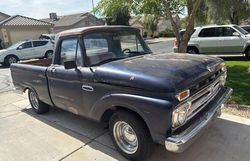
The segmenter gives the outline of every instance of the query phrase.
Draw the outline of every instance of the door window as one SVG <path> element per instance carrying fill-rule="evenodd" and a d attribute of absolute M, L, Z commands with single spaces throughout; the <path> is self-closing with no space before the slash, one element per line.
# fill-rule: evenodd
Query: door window
<path fill-rule="evenodd" d="M 64 62 L 72 61 L 76 61 L 76 63 L 78 66 L 82 66 L 83 65 L 82 60 L 81 50 L 78 42 L 78 39 L 74 38 L 75 39 L 66 39 L 62 41 L 61 45 L 61 49 L 60 56 L 61 56 L 60 61 L 60 65 L 64 65 Z"/>
<path fill-rule="evenodd" d="M 24 43 L 18 47 L 20 48 L 18 49 L 24 49 L 31 48 L 32 47 L 32 43 L 30 42 L 26 42 Z"/>
<path fill-rule="evenodd" d="M 199 37 L 217 37 L 218 36 L 217 32 L 217 28 L 205 28 L 204 30 L 203 28 L 199 34 Z"/>
<path fill-rule="evenodd" d="M 228 37 L 233 36 L 233 33 L 236 32 L 235 30 L 230 27 L 220 27 L 219 29 L 218 27 L 218 32 L 220 37 Z"/>
<path fill-rule="evenodd" d="M 34 47 L 38 47 L 46 45 L 48 42 L 49 41 L 33 41 L 33 45 Z"/>

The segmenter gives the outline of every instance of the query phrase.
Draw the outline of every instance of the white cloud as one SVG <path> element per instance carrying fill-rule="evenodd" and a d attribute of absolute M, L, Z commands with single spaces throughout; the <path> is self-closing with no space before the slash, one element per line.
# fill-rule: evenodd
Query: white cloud
<path fill-rule="evenodd" d="M 40 0 L 1 0 L 0 4 L 1 12 L 11 15 L 17 15 L 17 14 L 31 17 L 36 18 L 43 18 L 48 17 L 49 13 L 51 12 L 55 12 L 59 15 L 63 15 L 67 14 L 83 12 L 92 10 L 92 0 Z M 94 0 L 95 4 L 96 3 L 101 0 Z"/>

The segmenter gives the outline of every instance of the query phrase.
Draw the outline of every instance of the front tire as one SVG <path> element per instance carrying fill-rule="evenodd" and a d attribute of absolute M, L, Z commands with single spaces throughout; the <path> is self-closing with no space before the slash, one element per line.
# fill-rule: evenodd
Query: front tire
<path fill-rule="evenodd" d="M 18 58 L 16 56 L 10 55 L 11 56 L 7 56 L 4 60 L 4 65 L 9 67 L 11 64 L 16 63 L 18 62 Z"/>
<path fill-rule="evenodd" d="M 138 116 L 131 112 L 123 110 L 121 110 L 112 115 L 112 116 L 109 122 L 109 129 L 111 137 L 114 143 L 117 150 L 125 157 L 131 160 L 140 161 L 142 161 L 152 153 L 153 143 L 151 136 L 145 124 Z"/>
<path fill-rule="evenodd" d="M 36 92 L 32 91 L 34 90 L 29 90 L 28 95 L 30 103 L 34 111 L 38 114 L 43 114 L 48 112 L 49 110 L 49 105 L 44 103 L 39 100 L 37 95 Z"/>

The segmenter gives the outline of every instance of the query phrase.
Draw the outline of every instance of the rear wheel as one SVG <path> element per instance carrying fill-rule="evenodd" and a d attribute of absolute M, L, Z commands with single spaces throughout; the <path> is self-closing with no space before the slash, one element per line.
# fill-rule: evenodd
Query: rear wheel
<path fill-rule="evenodd" d="M 117 112 L 111 117 L 109 124 L 109 128 L 111 137 L 118 151 L 125 157 L 131 160 L 141 161 L 145 159 L 148 155 L 152 153 L 153 143 L 151 136 L 144 122 L 133 113 L 128 111 L 122 110 Z"/>
<path fill-rule="evenodd" d="M 45 54 L 45 58 L 49 59 L 53 57 L 53 51 L 47 51 Z"/>
<path fill-rule="evenodd" d="M 248 60 L 250 60 L 250 47 L 248 47 L 245 52 L 245 55 Z"/>
<path fill-rule="evenodd" d="M 29 90 L 28 95 L 30 103 L 34 111 L 39 114 L 47 113 L 49 110 L 49 105 L 44 103 L 39 100 L 37 95 L 33 90 Z"/>
<path fill-rule="evenodd" d="M 199 54 L 199 52 L 197 48 L 195 47 L 188 47 L 187 49 L 187 53 L 192 54 Z"/>
<path fill-rule="evenodd" d="M 7 56 L 4 61 L 4 65 L 9 66 L 14 63 L 17 63 L 18 62 L 18 58 L 15 56 L 9 55 L 11 56 Z"/>

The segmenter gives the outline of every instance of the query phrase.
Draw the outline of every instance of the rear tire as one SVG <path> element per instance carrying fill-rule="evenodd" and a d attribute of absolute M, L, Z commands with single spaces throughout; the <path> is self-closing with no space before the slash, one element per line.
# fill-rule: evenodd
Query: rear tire
<path fill-rule="evenodd" d="M 195 47 L 188 47 L 187 49 L 187 53 L 192 54 L 199 54 L 199 52 L 197 48 Z"/>
<path fill-rule="evenodd" d="M 128 159 L 136 161 L 142 161 L 149 156 L 152 152 L 154 145 L 149 131 L 148 130 L 147 126 L 145 124 L 138 116 L 131 112 L 123 110 L 121 110 L 113 114 L 109 122 L 109 129 L 111 137 L 114 143 L 116 148 L 122 155 Z"/>
<path fill-rule="evenodd" d="M 248 47 L 245 52 L 245 55 L 248 60 L 250 60 L 250 47 Z"/>
<path fill-rule="evenodd" d="M 45 54 L 45 58 L 49 59 L 53 57 L 53 51 L 47 51 Z"/>
<path fill-rule="evenodd" d="M 49 105 L 44 103 L 40 101 L 36 93 L 37 92 L 32 91 L 34 90 L 29 90 L 28 93 L 29 100 L 32 107 L 34 111 L 38 114 L 43 114 L 48 112 L 49 110 Z"/>
<path fill-rule="evenodd" d="M 18 62 L 18 58 L 17 57 L 13 55 L 11 55 L 7 56 L 4 60 L 4 65 L 9 67 L 11 64 L 16 63 Z"/>

